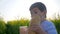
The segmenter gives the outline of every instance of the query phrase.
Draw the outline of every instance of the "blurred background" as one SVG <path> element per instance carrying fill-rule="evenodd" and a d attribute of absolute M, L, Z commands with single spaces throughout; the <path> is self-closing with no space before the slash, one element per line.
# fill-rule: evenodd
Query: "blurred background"
<path fill-rule="evenodd" d="M 29 24 L 31 17 L 29 9 L 31 5 L 32 4 L 36 2 L 41 2 L 45 4 L 47 9 L 47 20 L 52 21 L 55 25 L 58 32 L 58 34 L 60 34 L 60 28 L 59 30 L 60 26 L 60 0 L 0 0 L 0 26 L 1 24 L 0 29 L 0 34 L 19 34 L 19 27 L 22 26 L 29 26 Z"/>
<path fill-rule="evenodd" d="M 23 17 L 24 18 L 26 18 L 31 19 L 30 15 L 29 8 L 31 5 L 32 4 L 36 2 L 41 2 L 45 4 L 47 8 L 47 18 L 54 18 L 54 15 L 58 14 L 59 12 L 60 14 L 60 0 L 0 0 L 0 16 L 4 18 L 5 21 L 13 20 L 18 18 L 19 16 L 19 19 Z M 56 17 L 57 17 L 57 16 L 56 15 Z"/>

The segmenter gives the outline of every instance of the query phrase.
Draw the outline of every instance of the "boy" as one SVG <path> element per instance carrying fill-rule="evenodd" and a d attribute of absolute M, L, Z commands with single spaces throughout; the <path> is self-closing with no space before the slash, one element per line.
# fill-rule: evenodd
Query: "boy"
<path fill-rule="evenodd" d="M 55 25 L 51 22 L 47 20 L 46 20 L 46 13 L 47 13 L 47 9 L 46 9 L 46 6 L 43 3 L 40 2 L 37 2 L 31 5 L 30 9 L 31 17 L 32 19 L 31 19 L 30 25 L 31 27 L 30 27 L 30 30 L 34 31 L 34 32 L 36 32 L 36 34 L 57 34 L 57 31 L 56 31 Z M 33 23 L 33 21 L 35 20 L 35 22 L 37 21 L 37 23 Z M 37 18 L 34 17 L 39 16 Z M 22 29 L 23 30 L 24 28 Z M 39 17 L 40 17 L 40 18 Z M 40 21 L 39 21 L 40 20 Z M 39 22 L 39 23 L 38 22 Z M 37 24 L 38 23 L 38 24 Z M 26 29 L 26 28 L 25 29 Z"/>
<path fill-rule="evenodd" d="M 37 15 L 41 17 L 39 18 L 40 20 L 40 25 L 36 25 L 31 27 L 30 29 L 38 34 L 57 34 L 57 32 L 54 24 L 51 22 L 47 20 L 46 19 L 46 15 L 47 11 L 46 7 L 43 3 L 39 2 L 35 2 L 37 3 L 32 4 L 30 8 L 31 18 L 34 19 L 34 17 L 36 17 L 36 14 Z M 39 19 L 38 21 L 39 23 Z M 35 18 L 35 19 L 36 19 L 37 18 Z M 34 25 L 34 24 L 33 23 L 33 25 Z M 34 15 L 35 15 L 35 16 L 34 16 Z"/>

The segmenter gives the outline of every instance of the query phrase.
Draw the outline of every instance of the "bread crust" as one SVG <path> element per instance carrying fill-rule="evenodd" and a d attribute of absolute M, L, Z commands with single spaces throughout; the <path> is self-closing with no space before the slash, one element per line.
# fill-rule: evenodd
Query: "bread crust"
<path fill-rule="evenodd" d="M 33 26 L 40 25 L 40 16 L 36 15 L 31 19 L 28 29 L 28 34 L 36 34 L 36 32 L 32 31 L 30 28 Z"/>

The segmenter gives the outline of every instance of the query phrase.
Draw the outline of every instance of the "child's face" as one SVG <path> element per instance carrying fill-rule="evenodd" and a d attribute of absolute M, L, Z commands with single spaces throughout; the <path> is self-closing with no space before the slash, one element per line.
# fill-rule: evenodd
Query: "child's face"
<path fill-rule="evenodd" d="M 31 17 L 35 17 L 35 15 L 37 15 L 41 17 L 41 15 L 42 17 L 44 13 L 42 12 L 36 7 L 36 8 L 31 9 Z"/>

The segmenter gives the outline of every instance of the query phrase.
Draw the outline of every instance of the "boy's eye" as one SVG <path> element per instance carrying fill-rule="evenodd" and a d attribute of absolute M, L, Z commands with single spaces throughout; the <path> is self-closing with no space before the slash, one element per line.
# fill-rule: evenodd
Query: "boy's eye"
<path fill-rule="evenodd" d="M 34 13 L 37 14 L 37 12 Z"/>

